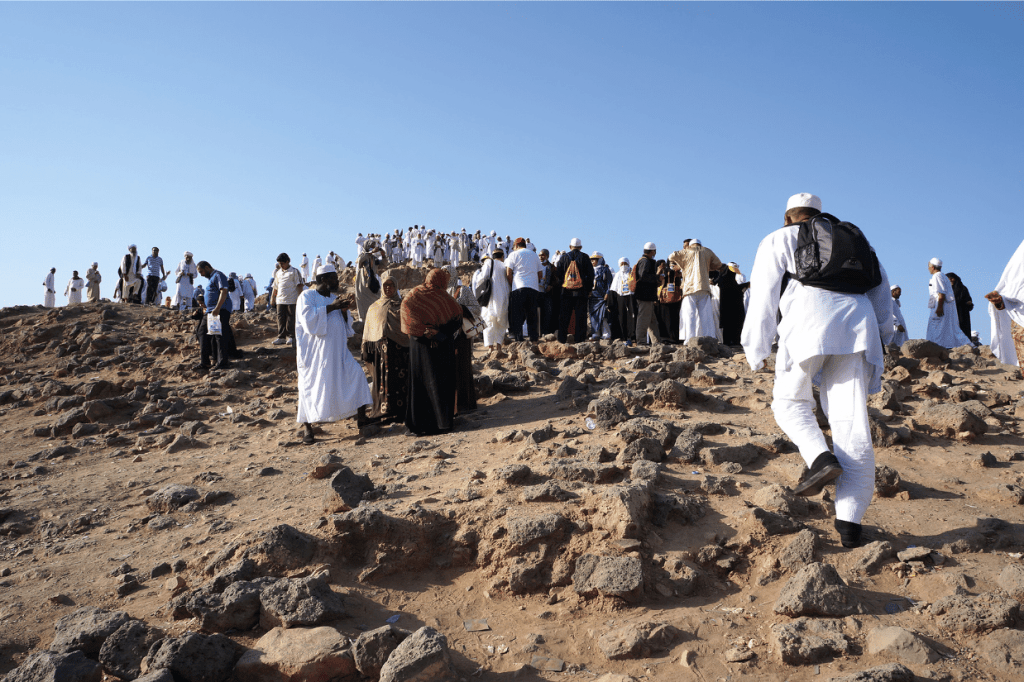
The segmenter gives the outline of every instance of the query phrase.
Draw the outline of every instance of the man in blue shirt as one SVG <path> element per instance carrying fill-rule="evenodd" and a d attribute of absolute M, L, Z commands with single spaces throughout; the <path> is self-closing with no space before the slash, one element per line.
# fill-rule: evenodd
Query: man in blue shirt
<path fill-rule="evenodd" d="M 225 369 L 230 367 L 230 357 L 236 353 L 233 335 L 230 325 L 232 306 L 228 293 L 228 278 L 221 272 L 213 269 L 207 261 L 200 261 L 197 265 L 199 275 L 210 280 L 205 293 L 205 306 L 207 315 L 202 317 L 197 333 L 201 349 L 201 358 L 198 370 L 208 370 L 211 366 L 211 359 L 216 360 L 216 369 Z M 208 333 L 207 320 L 209 314 L 219 318 L 222 325 L 222 335 L 212 335 Z"/>
<path fill-rule="evenodd" d="M 164 268 L 163 261 L 159 254 L 159 247 L 153 247 L 151 256 L 146 259 L 145 264 L 148 270 L 147 278 L 146 301 L 146 305 L 159 305 L 159 285 L 162 279 L 166 279 L 167 274 Z"/>

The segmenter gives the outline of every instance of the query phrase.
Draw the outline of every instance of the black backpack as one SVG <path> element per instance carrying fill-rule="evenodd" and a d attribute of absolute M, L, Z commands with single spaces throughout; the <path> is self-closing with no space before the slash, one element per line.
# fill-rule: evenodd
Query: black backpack
<path fill-rule="evenodd" d="M 227 287 L 229 292 L 235 292 L 236 288 L 235 280 L 232 278 L 228 280 L 228 287 Z"/>
<path fill-rule="evenodd" d="M 805 285 L 841 293 L 862 294 L 882 283 L 881 269 L 877 257 L 860 229 L 852 223 L 841 221 L 829 214 L 823 213 L 799 224 L 798 242 L 795 257 L 797 271 L 792 277 Z"/>

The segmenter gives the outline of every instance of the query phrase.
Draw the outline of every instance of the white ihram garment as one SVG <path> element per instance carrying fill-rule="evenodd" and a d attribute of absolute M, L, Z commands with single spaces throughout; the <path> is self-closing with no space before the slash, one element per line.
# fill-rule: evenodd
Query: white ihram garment
<path fill-rule="evenodd" d="M 296 352 L 298 376 L 298 402 L 297 419 L 298 423 L 332 422 L 353 416 L 361 406 L 373 404 L 365 373 L 348 349 L 347 341 L 354 333 L 350 324 L 341 311 L 326 312 L 326 308 L 335 298 L 334 293 L 325 298 L 314 289 L 308 289 L 299 296 L 296 311 Z"/>
<path fill-rule="evenodd" d="M 909 339 L 906 323 L 901 308 L 901 304 L 898 299 L 892 298 L 892 308 L 894 328 L 894 332 L 893 341 L 896 345 L 901 346 Z M 903 326 L 904 332 L 895 331 L 896 326 Z"/>
<path fill-rule="evenodd" d="M 866 406 L 867 394 L 880 391 L 883 366 L 883 345 L 891 340 L 893 333 L 891 298 L 887 276 L 883 267 L 881 284 L 864 294 L 845 294 L 809 287 L 791 278 L 784 294 L 780 294 L 784 273 L 797 271 L 794 256 L 799 228 L 790 226 L 772 232 L 760 243 L 751 276 L 751 299 L 742 334 L 742 344 L 752 370 L 761 369 L 777 334 L 779 339 L 772 407 L 777 423 L 798 448 L 809 468 L 817 456 L 829 450 L 815 418 L 812 384 L 819 384 L 821 397 L 833 434 L 833 452 L 844 471 L 836 482 L 836 519 L 859 524 L 873 494 L 874 456 Z M 782 322 L 776 317 L 781 309 Z"/>
<path fill-rule="evenodd" d="M 256 286 L 255 281 L 251 278 L 246 278 L 242 280 L 242 291 L 246 306 L 246 311 L 255 311 Z M 308 271 L 308 262 L 306 268 Z"/>
<path fill-rule="evenodd" d="M 973 345 L 970 340 L 959 327 L 959 322 L 956 304 L 951 284 L 946 276 L 941 271 L 933 274 L 929 282 L 929 304 L 930 309 L 926 339 L 947 348 L 954 348 L 966 345 Z M 944 296 L 945 302 L 942 318 L 936 314 L 938 300 Z"/>
<path fill-rule="evenodd" d="M 482 281 L 488 273 L 492 273 L 492 292 L 488 305 L 482 308 L 481 315 L 486 324 L 483 334 L 483 342 L 485 346 L 490 346 L 503 343 L 508 325 L 508 305 L 510 293 L 510 285 L 505 275 L 505 267 L 503 262 L 492 259 L 488 259 L 491 263 L 485 263 L 474 276 L 474 290 L 478 281 Z"/>
<path fill-rule="evenodd" d="M 45 288 L 44 299 L 44 307 L 50 308 L 55 307 L 55 290 L 54 273 L 48 273 L 43 284 Z"/>
<path fill-rule="evenodd" d="M 1020 366 L 1011 332 L 1011 320 L 1024 328 L 1024 242 L 1022 242 L 1008 263 L 995 289 L 1002 296 L 1005 310 L 997 310 L 993 304 L 989 302 L 989 311 L 991 322 L 991 349 L 996 358 L 1007 365 Z"/>
<path fill-rule="evenodd" d="M 301 262 L 300 266 L 300 270 L 302 274 L 303 279 L 304 283 L 309 281 L 309 262 L 308 257 L 304 255 Z"/>
<path fill-rule="evenodd" d="M 193 307 L 194 287 L 193 283 L 198 274 L 197 266 L 194 261 L 190 263 L 184 259 L 177 264 L 176 272 L 176 285 L 175 296 L 172 302 L 172 306 L 176 307 L 180 310 L 189 310 Z"/>
<path fill-rule="evenodd" d="M 84 279 L 79 278 L 72 278 L 67 285 L 65 292 L 65 296 L 68 297 L 68 305 L 77 304 L 81 303 L 82 299 L 82 291 L 85 285 Z"/>
<path fill-rule="evenodd" d="M 680 309 L 679 326 L 679 339 L 684 342 L 691 338 L 704 336 L 717 338 L 719 335 L 714 300 L 709 291 L 698 291 L 692 294 L 683 296 Z"/>

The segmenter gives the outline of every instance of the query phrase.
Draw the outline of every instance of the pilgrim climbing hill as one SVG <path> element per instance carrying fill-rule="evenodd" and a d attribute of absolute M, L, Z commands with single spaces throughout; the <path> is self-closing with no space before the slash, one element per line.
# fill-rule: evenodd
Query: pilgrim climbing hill
<path fill-rule="evenodd" d="M 875 499 L 865 516 L 865 546 L 843 550 L 832 527 L 831 488 L 813 499 L 793 496 L 803 462 L 771 418 L 772 372 L 751 372 L 741 354 L 708 338 L 642 351 L 616 342 L 511 344 L 502 358 L 478 352 L 474 364 L 479 407 L 457 418 L 455 432 L 425 439 L 410 435 L 403 425 L 356 427 L 354 420 L 320 426 L 315 445 L 304 446 L 296 424 L 295 351 L 272 344 L 276 321 L 266 312 L 232 320 L 244 358 L 227 371 L 196 374 L 195 323 L 174 310 L 95 303 L 58 309 L 19 307 L 0 310 L 0 669 L 8 682 L 130 680 L 170 682 L 493 680 L 993 680 L 1024 679 L 1024 439 L 1021 371 L 998 363 L 986 347 L 946 350 L 919 339 L 888 351 L 882 392 L 869 400 L 877 458 Z M 422 281 L 423 271 L 395 268 L 402 289 Z"/>

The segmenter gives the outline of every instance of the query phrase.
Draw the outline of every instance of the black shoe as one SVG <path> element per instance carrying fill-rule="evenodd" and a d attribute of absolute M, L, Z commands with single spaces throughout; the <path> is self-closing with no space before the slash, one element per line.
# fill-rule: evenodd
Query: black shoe
<path fill-rule="evenodd" d="M 844 521 L 836 519 L 834 523 L 835 528 L 839 532 L 842 545 L 846 548 L 855 548 L 861 545 L 862 524 Z"/>
<path fill-rule="evenodd" d="M 210 371 L 211 365 L 207 364 L 198 364 L 193 367 L 193 371 L 200 372 L 205 372 Z"/>
<path fill-rule="evenodd" d="M 826 484 L 839 477 L 843 471 L 836 457 L 829 452 L 824 452 L 815 459 L 805 479 L 794 488 L 794 494 L 801 496 L 813 496 L 819 494 Z"/>

